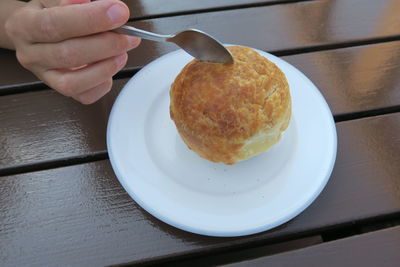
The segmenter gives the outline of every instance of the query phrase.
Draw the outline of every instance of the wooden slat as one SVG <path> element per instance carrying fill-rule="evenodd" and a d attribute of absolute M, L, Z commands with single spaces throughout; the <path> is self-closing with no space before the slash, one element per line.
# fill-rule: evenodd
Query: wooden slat
<path fill-rule="evenodd" d="M 116 96 L 128 79 L 117 80 L 111 93 L 104 98 L 100 102 L 90 106 L 83 106 L 50 90 L 38 92 L 6 96 L 0 97 L 0 143 L 5 149 L 0 151 L 0 171 L 8 168 L 26 164 L 33 164 L 44 161 L 74 157 L 96 153 L 106 150 L 105 139 L 106 126 L 109 112 Z M 326 98 L 335 115 L 389 107 L 400 104 L 400 41 L 382 44 L 363 46 L 358 47 L 284 57 L 288 61 L 295 65 L 313 80 Z"/>
<path fill-rule="evenodd" d="M 130 23 L 134 26 L 160 33 L 171 33 L 190 28 L 197 28 L 209 33 L 225 43 L 245 45 L 268 51 L 278 51 L 347 42 L 353 42 L 373 38 L 381 38 L 394 35 L 400 35 L 400 19 L 397 11 L 400 7 L 400 0 L 385 0 L 381 1 L 369 0 L 339 0 L 335 1 L 318 1 L 304 2 L 282 5 L 233 10 L 157 19 Z M 139 68 L 160 55 L 176 49 L 175 45 L 144 41 L 140 47 L 130 53 L 130 57 L 127 68 Z"/>
<path fill-rule="evenodd" d="M 123 0 L 128 6 L 131 12 L 131 19 L 140 19 L 145 17 L 149 17 L 173 15 L 191 12 L 191 13 L 196 12 L 210 10 L 216 10 L 230 8 L 238 8 L 243 6 L 247 6 L 269 4 L 276 4 L 290 2 L 290 0 L 217 0 L 219 1 L 211 0 L 204 0 L 200 1 L 196 0 L 187 0 L 183 1 L 179 0 Z"/>
<path fill-rule="evenodd" d="M 66 159 L 101 152 L 106 150 L 105 140 L 106 136 L 106 130 L 109 113 L 116 96 L 128 79 L 114 80 L 113 89 L 109 94 L 94 105 L 85 106 L 52 90 L 48 90 L 0 97 L 0 145 L 2 149 L 0 153 L 0 171 L 6 167 L 17 167 L 22 164 L 38 163 L 51 159 Z"/>
<path fill-rule="evenodd" d="M 214 238 L 195 235 L 181 231 L 162 223 L 145 212 L 132 201 L 119 184 L 108 162 L 103 161 L 37 172 L 1 177 L 0 182 L 0 259 L 2 266 L 36 265 L 41 266 L 57 265 L 58 262 L 70 266 L 100 266 L 128 262 L 140 262 L 170 258 L 191 254 L 200 255 L 255 244 L 265 244 L 269 242 L 298 237 L 336 226 L 400 212 L 400 153 L 398 153 L 400 146 L 400 113 L 340 123 L 337 125 L 339 142 L 337 161 L 331 178 L 326 188 L 314 203 L 296 218 L 282 226 L 268 232 L 241 238 Z"/>
<path fill-rule="evenodd" d="M 374 266 L 387 267 L 398 266 L 400 261 L 400 226 L 387 229 L 375 232 L 352 237 L 328 243 L 281 254 L 249 261 L 245 261 L 240 263 L 225 265 L 226 267 L 269 266 L 273 267 L 302 266 L 355 266 L 376 267 Z"/>
<path fill-rule="evenodd" d="M 211 253 L 197 257 L 192 257 L 185 259 L 172 260 L 167 263 L 164 262 L 155 266 L 170 267 L 208 267 L 239 262 L 275 254 L 286 252 L 311 246 L 323 243 L 321 235 L 316 235 L 314 236 L 309 236 L 302 238 L 297 238 L 292 240 L 253 247 L 237 249 L 221 253 Z"/>
<path fill-rule="evenodd" d="M 1 93 L 12 88 L 24 86 L 28 84 L 41 83 L 33 74 L 21 66 L 17 60 L 15 56 L 15 52 L 14 51 L 2 49 L 0 47 L 0 93 Z"/>
<path fill-rule="evenodd" d="M 338 0 L 334 1 L 313 1 L 271 6 L 250 8 L 162 18 L 130 23 L 136 27 L 160 33 L 173 33 L 186 28 L 197 28 L 207 32 L 226 43 L 246 45 L 268 51 L 294 50 L 320 46 L 328 46 L 340 43 L 360 42 L 372 39 L 383 39 L 395 36 L 400 37 L 400 19 L 397 11 L 400 7 L 400 0 Z M 154 59 L 170 51 L 177 49 L 176 45 L 143 41 L 140 47 L 131 51 L 126 70 L 130 70 L 140 68 Z M 11 72 L 6 76 L 0 76 L 0 89 L 9 85 L 19 86 L 28 84 L 32 82 L 30 74 L 23 73 L 16 60 L 10 60 L 3 54 L 9 54 L 4 50 L 0 50 L 0 69 L 10 68 Z"/>
<path fill-rule="evenodd" d="M 396 41 L 377 45 L 369 45 L 345 49 L 341 49 L 283 57 L 283 59 L 289 62 L 298 68 L 311 79 L 322 92 L 333 111 L 334 115 L 340 115 L 370 110 L 386 108 L 400 105 L 400 41 Z"/>

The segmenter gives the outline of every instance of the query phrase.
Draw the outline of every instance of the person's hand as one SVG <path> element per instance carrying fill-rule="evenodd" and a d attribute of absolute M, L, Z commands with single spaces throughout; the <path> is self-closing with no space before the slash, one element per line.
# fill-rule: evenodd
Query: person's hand
<path fill-rule="evenodd" d="M 112 76 L 118 72 L 127 62 L 127 51 L 138 46 L 140 42 L 139 38 L 126 36 L 114 33 L 109 31 L 126 23 L 129 17 L 129 9 L 123 2 L 116 0 L 100 0 L 92 2 L 88 0 L 68 0 L 56 1 L 34 0 L 10 16 L 5 25 L 5 29 L 15 48 L 17 57 L 20 63 L 48 85 L 64 95 L 72 97 L 82 103 L 87 104 L 95 102 L 109 91 L 112 85 Z"/>

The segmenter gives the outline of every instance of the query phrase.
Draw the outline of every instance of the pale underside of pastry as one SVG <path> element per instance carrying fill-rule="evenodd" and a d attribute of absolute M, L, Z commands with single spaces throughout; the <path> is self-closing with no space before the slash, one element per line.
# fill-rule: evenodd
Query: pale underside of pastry
<path fill-rule="evenodd" d="M 288 126 L 291 115 L 291 102 L 289 88 L 285 75 L 277 66 L 250 48 L 235 46 L 229 48 L 234 57 L 235 62 L 231 64 L 223 64 L 204 62 L 193 60 L 184 67 L 171 86 L 170 95 L 170 114 L 180 135 L 188 147 L 204 158 L 216 162 L 223 162 L 227 164 L 232 164 L 264 152 L 279 141 L 282 133 Z"/>

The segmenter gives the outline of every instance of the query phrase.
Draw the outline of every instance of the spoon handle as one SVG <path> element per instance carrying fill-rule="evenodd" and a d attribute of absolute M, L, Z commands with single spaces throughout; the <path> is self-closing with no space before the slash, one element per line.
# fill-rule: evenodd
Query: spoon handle
<path fill-rule="evenodd" d="M 113 32 L 128 35 L 134 36 L 149 40 L 161 42 L 166 42 L 168 38 L 174 37 L 171 35 L 162 35 L 146 31 L 129 26 L 125 25 L 113 30 Z"/>

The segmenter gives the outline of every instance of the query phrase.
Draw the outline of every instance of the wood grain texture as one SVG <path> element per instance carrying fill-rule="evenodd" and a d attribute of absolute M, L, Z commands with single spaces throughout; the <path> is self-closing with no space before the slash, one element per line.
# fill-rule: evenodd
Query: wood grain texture
<path fill-rule="evenodd" d="M 333 266 L 355 266 L 376 267 L 374 266 L 391 267 L 398 266 L 400 259 L 400 226 L 387 229 L 375 232 L 352 237 L 340 240 L 281 254 L 249 261 L 245 261 L 240 263 L 225 265 L 227 267 L 268 266 L 275 267 L 300 266 Z"/>
<path fill-rule="evenodd" d="M 116 179 L 108 161 L 104 161 L 17 175 L 1 177 L 0 182 L 0 259 L 2 266 L 18 266 L 22 265 L 39 266 L 55 265 L 60 262 L 69 266 L 95 266 L 131 262 L 135 263 L 169 259 L 190 254 L 198 256 L 212 252 L 224 251 L 277 241 L 283 241 L 325 229 L 400 212 L 400 164 L 400 153 L 398 153 L 400 146 L 400 113 L 341 123 L 337 124 L 339 143 L 337 161 L 328 185 L 314 203 L 301 214 L 291 221 L 271 231 L 240 238 L 215 238 L 196 235 L 181 231 L 162 223 L 138 207 L 125 192 Z"/>
<path fill-rule="evenodd" d="M 0 150 L 0 171 L 11 167 L 15 167 L 26 164 L 35 164 L 45 161 L 90 155 L 106 150 L 105 137 L 106 126 L 109 113 L 116 96 L 128 79 L 117 80 L 110 94 L 94 105 L 84 106 L 74 101 L 49 90 L 45 91 L 12 95 L 0 97 L 0 146 L 6 149 Z M 334 114 L 338 115 L 374 109 L 386 108 L 400 104 L 400 41 L 382 44 L 365 46 L 284 57 L 284 59 L 293 64 L 306 74 L 317 86 L 325 97 Z M 292 88 L 292 90 L 301 90 L 301 88 Z"/>
<path fill-rule="evenodd" d="M 159 33 L 173 33 L 183 29 L 196 28 L 206 31 L 225 43 L 245 45 L 271 52 L 302 49 L 313 47 L 343 43 L 347 43 L 398 36 L 400 39 L 400 19 L 397 11 L 400 7 L 400 0 L 338 0 L 334 1 L 311 1 L 262 7 L 257 7 L 162 18 L 147 20 L 130 23 L 134 26 Z M 144 40 L 139 47 L 129 53 L 129 59 L 125 70 L 131 70 L 140 68 L 162 55 L 178 48 L 174 45 L 167 43 L 158 43 Z M 26 85 L 33 81 L 31 76 L 19 66 L 15 58 L 9 58 L 9 52 L 0 49 L 0 69 L 8 68 L 11 70 L 8 75 L 0 77 L 0 90 L 4 87 Z"/>
<path fill-rule="evenodd" d="M 131 19 L 141 19 L 145 17 L 164 16 L 173 15 L 190 12 L 196 12 L 210 10 L 210 9 L 215 10 L 230 8 L 238 8 L 243 6 L 247 6 L 269 4 L 276 4 L 288 2 L 291 0 L 220 0 L 216 1 L 212 0 L 204 0 L 200 1 L 196 0 L 187 0 L 183 1 L 179 0 L 123 0 L 127 5 L 131 12 Z"/>

